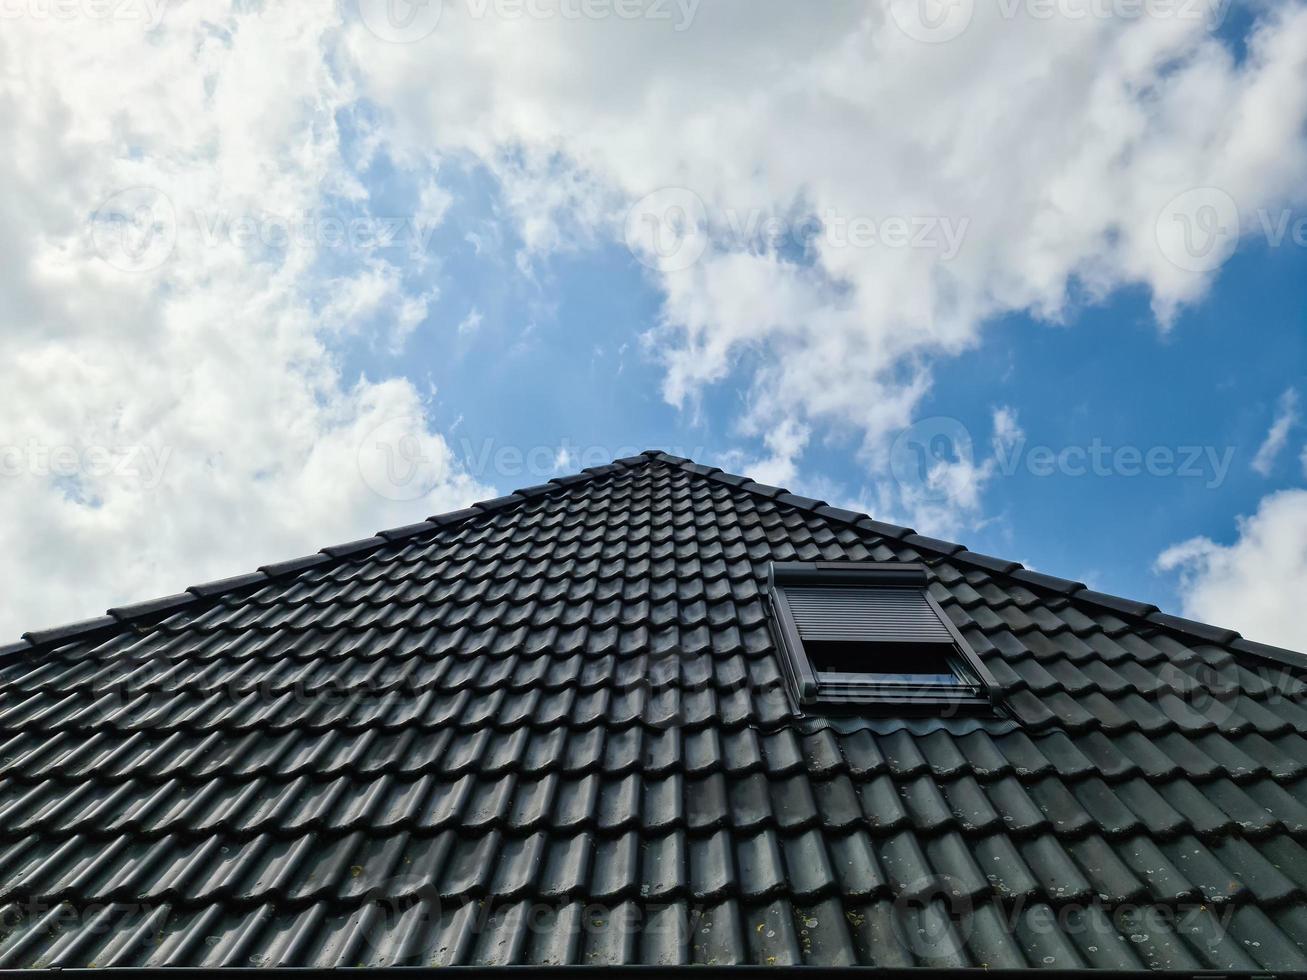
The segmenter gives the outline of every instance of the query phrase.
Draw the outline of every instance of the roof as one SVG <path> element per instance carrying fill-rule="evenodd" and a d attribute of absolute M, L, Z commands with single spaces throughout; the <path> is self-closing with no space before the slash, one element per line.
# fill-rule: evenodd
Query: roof
<path fill-rule="evenodd" d="M 0 650 L 0 967 L 338 966 L 686 963 L 1261 970 L 1307 969 L 1307 724 L 1299 656 L 946 543 L 664 454 L 648 453 L 311 557 L 39 634 Z M 763 599 L 770 561 L 924 561 L 932 594 L 1001 685 L 1003 710 L 979 717 L 800 716 L 785 696 Z"/>

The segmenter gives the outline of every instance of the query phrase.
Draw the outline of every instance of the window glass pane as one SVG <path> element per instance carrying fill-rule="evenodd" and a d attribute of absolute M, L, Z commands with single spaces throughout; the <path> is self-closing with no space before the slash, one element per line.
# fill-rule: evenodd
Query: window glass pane
<path fill-rule="evenodd" d="M 866 685 L 871 682 L 878 687 L 901 687 L 906 688 L 919 687 L 957 686 L 963 682 L 953 673 L 925 674 L 880 674 L 820 672 L 819 677 L 824 683 L 837 684 L 857 684 Z"/>
<path fill-rule="evenodd" d="M 866 640 L 853 641 L 805 640 L 803 646 L 815 671 L 859 675 L 878 682 L 883 677 L 893 675 L 950 675 L 954 672 L 951 665 L 952 645 L 938 643 L 885 643 Z"/>

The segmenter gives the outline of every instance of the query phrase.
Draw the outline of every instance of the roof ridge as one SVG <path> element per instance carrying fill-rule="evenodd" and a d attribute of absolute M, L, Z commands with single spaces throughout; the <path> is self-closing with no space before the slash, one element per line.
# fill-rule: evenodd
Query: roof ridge
<path fill-rule="evenodd" d="M 794 494 L 785 489 L 757 483 L 749 478 L 657 451 L 647 451 L 644 455 L 695 474 L 803 511 L 900 541 L 912 547 L 1013 580 L 1026 587 L 1096 607 L 1144 624 L 1148 627 L 1219 645 L 1253 657 L 1300 669 L 1307 669 L 1307 654 L 1246 639 L 1237 631 L 1187 619 L 1163 612 L 1155 605 L 1090 589 L 1085 584 L 1029 569 L 1019 563 L 971 551 L 963 545 L 919 534 L 914 529 L 877 520 L 866 514 L 831 506 L 823 501 Z"/>
<path fill-rule="evenodd" d="M 1024 586 L 1121 615 L 1150 627 L 1224 646 L 1246 655 L 1292 667 L 1307 669 L 1306 654 L 1245 639 L 1239 632 L 1160 612 L 1157 606 L 1089 589 L 1087 585 L 1025 568 L 1022 564 L 971 551 L 961 544 L 918 534 L 914 529 L 877 520 L 866 514 L 831 506 L 823 502 L 658 450 L 649 450 L 560 477 L 458 510 L 433 516 L 420 523 L 379 531 L 371 537 L 323 548 L 315 554 L 259 567 L 255 572 L 191 586 L 177 594 L 109 609 L 103 616 L 24 634 L 19 641 L 0 647 L 0 660 L 22 653 L 52 649 L 135 626 L 186 607 L 208 608 L 216 599 L 363 554 L 448 527 L 460 526 L 484 515 L 569 489 L 618 472 L 657 462 L 807 512 L 905 543 L 913 548 L 1009 578 Z"/>
<path fill-rule="evenodd" d="M 470 504 L 467 508 L 436 515 L 416 524 L 378 531 L 371 537 L 322 548 L 317 553 L 286 561 L 262 565 L 254 572 L 194 585 L 177 594 L 111 608 L 102 616 L 61 625 L 50 629 L 25 632 L 19 641 L 0 646 L 0 662 L 14 655 L 59 648 L 77 641 L 108 636 L 125 627 L 130 628 L 187 607 L 199 610 L 210 608 L 215 600 L 314 568 L 324 567 L 348 558 L 355 558 L 393 544 L 446 528 L 460 526 L 482 516 L 544 496 L 562 492 L 611 474 L 652 463 L 660 452 L 651 450 L 636 456 L 622 458 L 607 464 L 585 468 L 578 473 L 550 479 L 546 483 L 520 489 L 500 497 Z"/>

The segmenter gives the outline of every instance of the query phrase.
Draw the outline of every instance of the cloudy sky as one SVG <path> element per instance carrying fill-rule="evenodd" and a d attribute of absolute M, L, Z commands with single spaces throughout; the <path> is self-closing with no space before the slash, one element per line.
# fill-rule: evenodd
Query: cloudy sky
<path fill-rule="evenodd" d="M 1301 1 L 1112 0 L 679 0 L 1 0 L 0 10 L 0 284 L 0 620 L 6 637 L 306 553 L 652 446 L 671 450 L 1275 642 L 1307 648 L 1307 424 L 1307 9 Z"/>

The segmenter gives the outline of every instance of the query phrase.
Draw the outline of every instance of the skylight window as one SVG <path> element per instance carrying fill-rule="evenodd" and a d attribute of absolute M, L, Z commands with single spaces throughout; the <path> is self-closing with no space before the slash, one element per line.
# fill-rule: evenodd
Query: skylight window
<path fill-rule="evenodd" d="M 913 563 L 830 562 L 826 563 L 773 563 L 770 596 L 783 662 L 800 706 L 863 706 L 881 704 L 895 708 L 964 709 L 990 706 L 994 680 L 928 592 L 925 566 Z"/>

